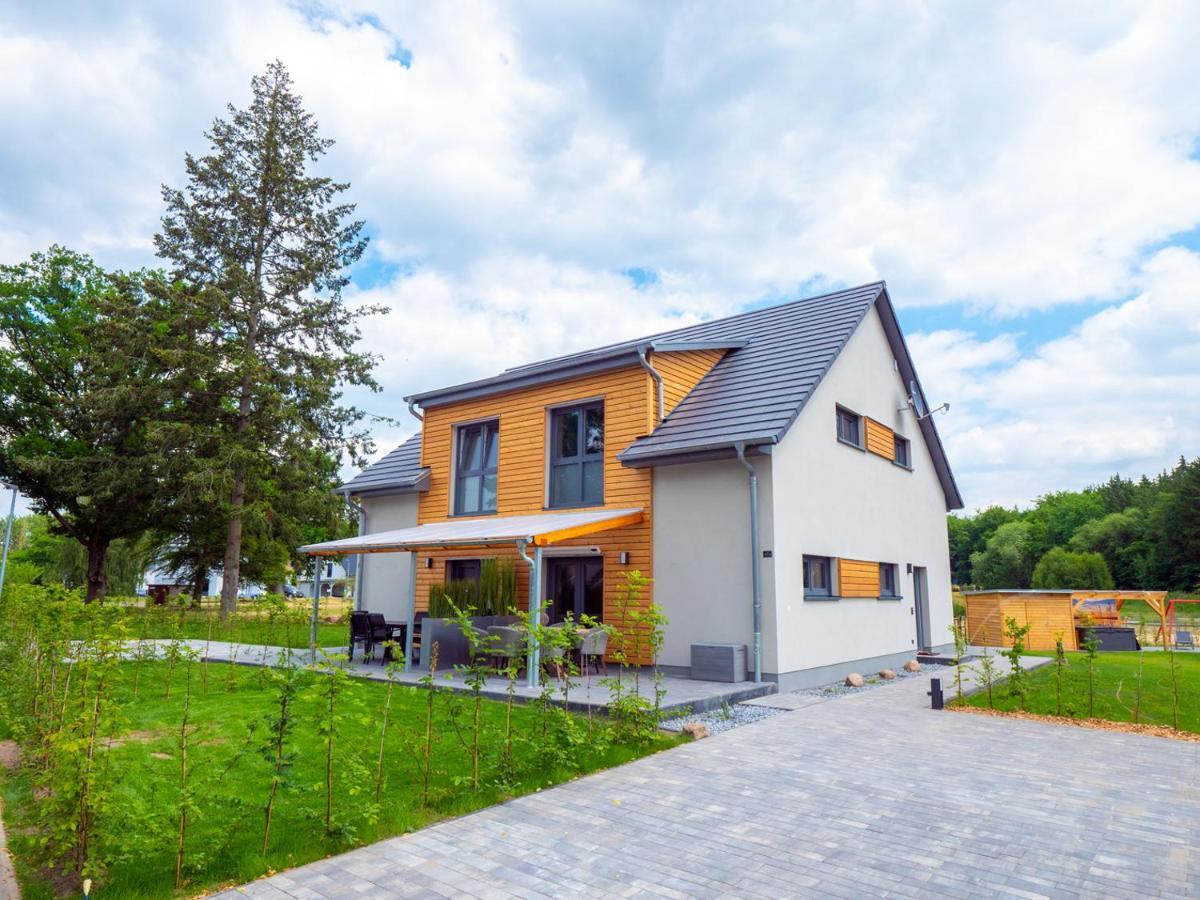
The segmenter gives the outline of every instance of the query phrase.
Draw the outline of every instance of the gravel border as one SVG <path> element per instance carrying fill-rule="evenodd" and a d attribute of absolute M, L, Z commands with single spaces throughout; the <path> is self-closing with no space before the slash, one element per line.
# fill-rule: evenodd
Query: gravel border
<path fill-rule="evenodd" d="M 894 670 L 897 678 L 884 680 L 876 673 L 864 674 L 864 686 L 855 688 L 846 685 L 844 680 L 822 686 L 797 690 L 792 693 L 808 696 L 818 696 L 828 699 L 860 693 L 908 678 L 935 676 L 939 673 L 954 667 L 938 664 L 922 663 L 917 671 L 910 672 L 901 668 Z"/>
<path fill-rule="evenodd" d="M 716 734 L 731 730 L 737 727 L 766 719 L 785 712 L 787 710 L 738 703 L 727 707 L 695 715 L 684 715 L 665 720 L 659 724 L 663 730 L 678 732 L 688 723 L 703 723 L 708 729 L 710 734 Z"/>

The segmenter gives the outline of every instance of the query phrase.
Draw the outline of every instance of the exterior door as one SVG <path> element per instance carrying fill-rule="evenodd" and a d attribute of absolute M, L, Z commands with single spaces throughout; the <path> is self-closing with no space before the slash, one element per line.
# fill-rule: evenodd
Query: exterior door
<path fill-rule="evenodd" d="M 930 651 L 932 647 L 930 630 L 927 576 L 925 567 L 913 567 L 914 601 L 914 611 L 916 622 L 916 643 L 919 651 Z"/>
<path fill-rule="evenodd" d="M 553 558 L 547 561 L 549 612 L 551 623 L 562 622 L 569 611 L 577 623 L 584 614 L 601 621 L 603 614 L 603 560 L 598 557 L 578 558 Z"/>

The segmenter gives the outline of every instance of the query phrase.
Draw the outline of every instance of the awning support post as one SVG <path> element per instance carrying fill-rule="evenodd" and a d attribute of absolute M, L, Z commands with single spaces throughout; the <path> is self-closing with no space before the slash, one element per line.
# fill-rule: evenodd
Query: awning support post
<path fill-rule="evenodd" d="M 411 672 L 415 621 L 415 598 L 418 560 L 416 551 L 409 551 L 410 563 L 409 596 L 407 615 L 407 624 L 405 636 L 404 659 L 404 672 Z"/>
<path fill-rule="evenodd" d="M 319 605 L 320 599 L 322 556 L 314 557 L 313 598 L 310 626 L 310 663 L 315 664 L 316 651 L 318 636 Z"/>
<path fill-rule="evenodd" d="M 540 650 L 535 631 L 540 625 L 542 548 L 536 545 L 533 558 L 527 555 L 527 541 L 520 541 L 517 546 L 518 554 L 530 567 L 530 580 L 528 605 L 529 623 L 529 642 L 527 662 L 527 685 L 531 688 L 539 687 Z"/>

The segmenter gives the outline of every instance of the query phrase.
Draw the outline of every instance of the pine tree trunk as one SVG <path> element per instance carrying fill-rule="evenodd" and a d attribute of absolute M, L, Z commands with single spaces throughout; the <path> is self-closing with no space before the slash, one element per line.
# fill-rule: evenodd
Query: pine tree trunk
<path fill-rule="evenodd" d="M 102 538 L 95 538 L 86 543 L 87 559 L 87 588 L 85 602 L 90 602 L 104 598 L 107 587 L 107 580 L 106 561 L 110 540 Z"/>
<path fill-rule="evenodd" d="M 240 564 L 243 523 L 242 519 L 245 500 L 247 472 L 244 460 L 236 465 L 230 504 L 230 512 L 223 566 L 223 577 L 221 599 L 221 614 L 223 618 L 236 612 L 240 577 Z M 240 383 L 238 416 L 235 432 L 238 443 L 249 427 L 252 406 L 251 399 L 252 377 L 248 368 Z M 257 337 L 258 325 L 257 314 L 252 312 L 249 319 L 246 349 L 247 359 L 252 358 L 257 350 Z M 261 284 L 261 262 L 256 260 L 255 269 L 256 283 Z"/>
<path fill-rule="evenodd" d="M 199 607 L 207 587 L 209 576 L 209 571 L 207 566 L 197 569 L 195 574 L 192 589 L 192 606 Z"/>

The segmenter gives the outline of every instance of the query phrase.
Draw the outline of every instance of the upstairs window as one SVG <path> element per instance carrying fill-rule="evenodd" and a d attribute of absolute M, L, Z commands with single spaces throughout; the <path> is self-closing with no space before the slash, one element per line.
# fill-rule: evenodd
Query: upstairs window
<path fill-rule="evenodd" d="M 898 465 L 902 466 L 906 468 L 911 468 L 910 441 L 897 434 L 894 434 L 894 462 Z"/>
<path fill-rule="evenodd" d="M 859 415 L 839 406 L 837 410 L 837 434 L 838 440 L 861 449 L 863 448 L 862 435 L 862 421 Z"/>
<path fill-rule="evenodd" d="M 455 496 L 454 511 L 456 515 L 494 513 L 497 508 L 498 444 L 499 425 L 497 421 L 461 426 L 457 430 L 457 445 L 455 463 Z"/>
<path fill-rule="evenodd" d="M 831 575 L 832 569 L 830 557 L 805 556 L 803 558 L 804 575 L 803 580 L 805 596 L 828 597 L 832 595 L 832 586 Z"/>
<path fill-rule="evenodd" d="M 881 598 L 889 598 L 893 599 L 899 597 L 898 586 L 898 568 L 896 564 L 884 563 L 880 563 L 879 568 L 879 589 Z"/>
<path fill-rule="evenodd" d="M 603 503 L 604 427 L 604 406 L 601 402 L 553 410 L 551 421 L 550 507 L 597 505 Z"/>

